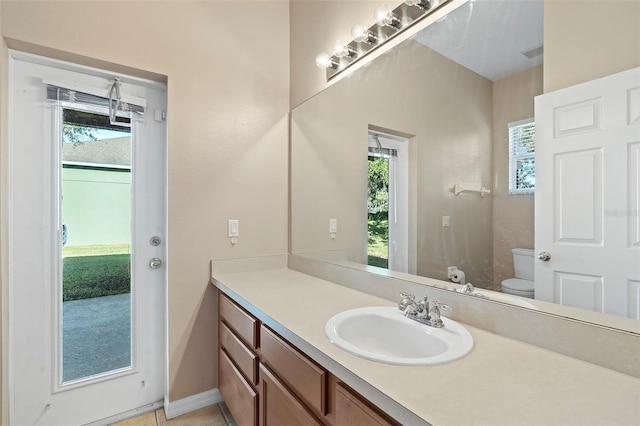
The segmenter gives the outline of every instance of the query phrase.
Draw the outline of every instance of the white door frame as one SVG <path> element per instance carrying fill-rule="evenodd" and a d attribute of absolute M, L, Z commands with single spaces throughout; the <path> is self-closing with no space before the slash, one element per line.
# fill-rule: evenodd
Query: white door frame
<path fill-rule="evenodd" d="M 396 151 L 396 157 L 389 164 L 389 259 L 388 266 L 389 270 L 401 272 L 409 272 L 409 209 L 408 205 L 409 191 L 409 139 L 370 130 L 369 135 L 369 147 L 373 148 L 377 147 L 377 143 L 373 139 L 373 135 L 377 135 L 383 149 L 392 149 Z"/>
<path fill-rule="evenodd" d="M 24 98 L 40 99 L 42 90 L 37 88 L 42 81 L 62 76 L 66 84 L 90 93 L 91 87 L 101 89 L 106 79 L 113 79 L 114 73 L 10 50 L 9 67 L 9 100 L 8 187 L 9 295 L 9 399 L 11 423 L 27 423 L 44 424 L 90 422 L 162 400 L 166 393 L 167 355 L 167 270 L 165 265 L 159 270 L 144 270 L 149 257 L 160 257 L 166 263 L 166 123 L 156 124 L 151 121 L 135 125 L 137 130 L 132 133 L 134 168 L 146 163 L 157 165 L 154 178 L 149 180 L 132 173 L 132 186 L 137 186 L 137 195 L 132 200 L 132 220 L 137 224 L 132 229 L 132 280 L 144 285 L 156 306 L 152 309 L 150 304 L 132 306 L 132 337 L 147 323 L 154 323 L 155 331 L 142 347 L 138 340 L 132 346 L 132 368 L 116 374 L 59 386 L 55 365 L 59 365 L 58 349 L 53 334 L 60 331 L 56 319 L 59 315 L 52 287 L 46 283 L 58 282 L 60 258 L 58 205 L 59 177 L 52 160 L 58 156 L 56 144 L 50 143 L 55 114 L 42 98 L 36 106 L 38 112 L 29 116 L 15 107 L 23 93 L 14 95 L 19 74 L 16 68 L 38 70 L 38 81 L 24 89 Z M 18 201 L 27 173 L 19 174 L 23 168 L 32 169 L 35 176 L 28 185 L 37 185 L 46 194 L 41 205 L 29 206 L 37 211 L 30 214 L 36 229 L 35 235 L 52 235 L 56 229 L 59 237 L 44 237 L 42 245 L 34 244 L 32 258 L 25 257 L 25 243 L 16 234 L 24 210 Z M 118 74 L 122 82 L 123 97 L 148 98 L 145 120 L 154 120 L 155 112 L 166 110 L 166 88 L 164 84 Z M 17 306 L 24 306 L 25 292 L 21 290 L 27 276 L 35 278 L 34 288 L 44 290 L 35 318 L 21 316 Z M 49 371 L 48 378 L 30 394 L 28 408 L 17 409 L 16 388 L 28 380 L 31 371 Z M 34 153 L 33 167 L 25 167 L 25 151 L 20 144 L 35 144 L 44 154 Z M 16 127 L 26 120 L 41 128 L 19 139 L 22 131 Z M 142 356 L 147 357 L 150 352 L 158 354 L 154 366 L 138 364 Z M 161 235 L 164 243 L 155 248 L 149 244 L 147 235 Z M 134 142 L 137 134 L 156 145 L 142 148 Z M 158 210 L 160 220 L 139 221 Z M 40 330 L 32 338 L 26 339 L 23 333 L 27 330 Z M 102 402 L 99 408 L 88 405 L 91 399 Z M 31 268 L 34 272 L 26 275 L 19 272 L 20 268 Z M 74 397 L 78 403 L 72 410 L 67 407 Z M 24 358 L 34 362 L 30 369 L 25 367 Z M 135 154 L 138 149 L 144 149 L 144 158 Z M 119 402 L 111 398 L 109 392 L 121 397 Z M 34 375 L 40 380 L 47 375 L 41 372 Z M 51 327 L 42 327 L 49 320 Z M 72 411 L 75 417 L 65 417 Z M 137 290 L 133 287 L 132 300 Z M 158 185 L 164 188 L 158 193 Z"/>

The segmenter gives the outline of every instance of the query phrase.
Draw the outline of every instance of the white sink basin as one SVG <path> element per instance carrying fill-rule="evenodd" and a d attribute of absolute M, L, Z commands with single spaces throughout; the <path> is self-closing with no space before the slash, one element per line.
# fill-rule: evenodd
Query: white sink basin
<path fill-rule="evenodd" d="M 395 307 L 367 307 L 345 311 L 334 316 L 325 324 L 325 334 L 333 344 L 350 353 L 367 359 L 390 364 L 407 365 L 433 365 L 446 363 L 459 359 L 471 351 L 474 345 L 473 339 L 469 332 L 457 322 L 443 317 L 444 328 L 436 328 L 411 320 Z"/>

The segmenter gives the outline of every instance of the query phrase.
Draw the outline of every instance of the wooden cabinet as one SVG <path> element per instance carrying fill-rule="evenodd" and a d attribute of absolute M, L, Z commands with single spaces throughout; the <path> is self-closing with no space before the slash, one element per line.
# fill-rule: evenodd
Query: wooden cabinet
<path fill-rule="evenodd" d="M 224 321 L 236 334 L 238 337 L 255 350 L 258 346 L 257 335 L 259 321 L 232 301 L 225 295 L 223 293 L 219 293 L 219 311 L 220 319 Z"/>
<path fill-rule="evenodd" d="M 327 372 L 297 350 L 282 338 L 262 324 L 260 331 L 262 362 L 268 365 L 290 388 L 295 389 L 300 398 L 308 405 L 322 415 L 327 414 L 326 407 L 326 384 Z"/>
<path fill-rule="evenodd" d="M 262 364 L 260 364 L 260 411 L 260 425 L 265 426 L 297 425 L 306 426 L 311 426 L 322 425 L 296 397 L 289 390 L 281 381 Z"/>
<path fill-rule="evenodd" d="M 219 349 L 219 389 L 225 401 L 235 420 L 238 425 L 245 425 L 258 426 L 258 395 L 251 385 L 249 385 L 242 375 L 234 365 L 223 349 Z"/>
<path fill-rule="evenodd" d="M 231 413 L 239 426 L 320 425 L 338 426 L 365 425 L 398 425 L 385 415 L 311 359 L 224 294 L 219 292 L 219 389 Z"/>
<path fill-rule="evenodd" d="M 252 384 L 257 385 L 258 383 L 258 356 L 250 349 L 245 345 L 239 339 L 229 328 L 225 323 L 221 322 L 219 324 L 219 342 L 220 348 L 224 349 L 240 371 Z"/>
<path fill-rule="evenodd" d="M 357 394 L 340 383 L 336 384 L 336 425 L 381 426 L 394 426 L 399 424 L 386 416 L 378 410 L 374 408 Z"/>
<path fill-rule="evenodd" d="M 219 321 L 218 325 L 219 337 L 219 358 L 218 373 L 219 389 L 231 413 L 239 426 L 258 426 L 258 393 L 255 387 L 258 382 L 258 355 L 255 351 L 258 340 L 258 321 L 223 294 L 219 292 Z"/>

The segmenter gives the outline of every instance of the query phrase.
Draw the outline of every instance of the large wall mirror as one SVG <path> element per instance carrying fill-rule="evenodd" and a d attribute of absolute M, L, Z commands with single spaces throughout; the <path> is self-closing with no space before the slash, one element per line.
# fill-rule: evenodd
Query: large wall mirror
<path fill-rule="evenodd" d="M 579 302 L 557 306 L 548 297 L 541 303 L 527 282 L 534 281 L 532 269 L 540 248 L 535 248 L 535 175 L 546 172 L 535 167 L 535 97 L 543 93 L 543 1 L 475 0 L 464 5 L 294 109 L 291 124 L 291 253 L 328 259 L 333 256 L 353 264 L 370 265 L 372 272 L 390 270 L 439 280 L 457 290 L 463 282 L 470 283 L 484 295 L 534 309 L 540 309 L 638 332 L 637 312 L 631 309 L 615 316 L 587 311 Z M 630 260 L 640 265 L 640 250 L 634 250 Z M 630 297 L 640 298 L 640 290 L 625 292 Z"/>

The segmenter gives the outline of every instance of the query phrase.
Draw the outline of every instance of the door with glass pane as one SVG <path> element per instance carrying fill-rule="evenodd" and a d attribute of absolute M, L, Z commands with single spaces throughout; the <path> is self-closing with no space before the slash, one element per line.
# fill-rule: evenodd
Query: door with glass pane
<path fill-rule="evenodd" d="M 166 132 L 162 112 L 166 106 L 166 93 L 163 85 L 125 77 L 116 78 L 102 71 L 79 67 L 12 52 L 10 111 L 11 188 L 10 213 L 10 346 L 11 422 L 15 424 L 82 424 L 106 418 L 161 400 L 164 394 L 165 254 L 165 196 Z"/>
<path fill-rule="evenodd" d="M 408 239 L 409 220 L 408 209 L 408 139 L 401 137 L 382 133 L 375 131 L 370 131 L 368 136 L 369 140 L 368 157 L 368 190 L 367 213 L 368 233 L 367 256 L 369 265 L 401 272 L 409 272 Z"/>

